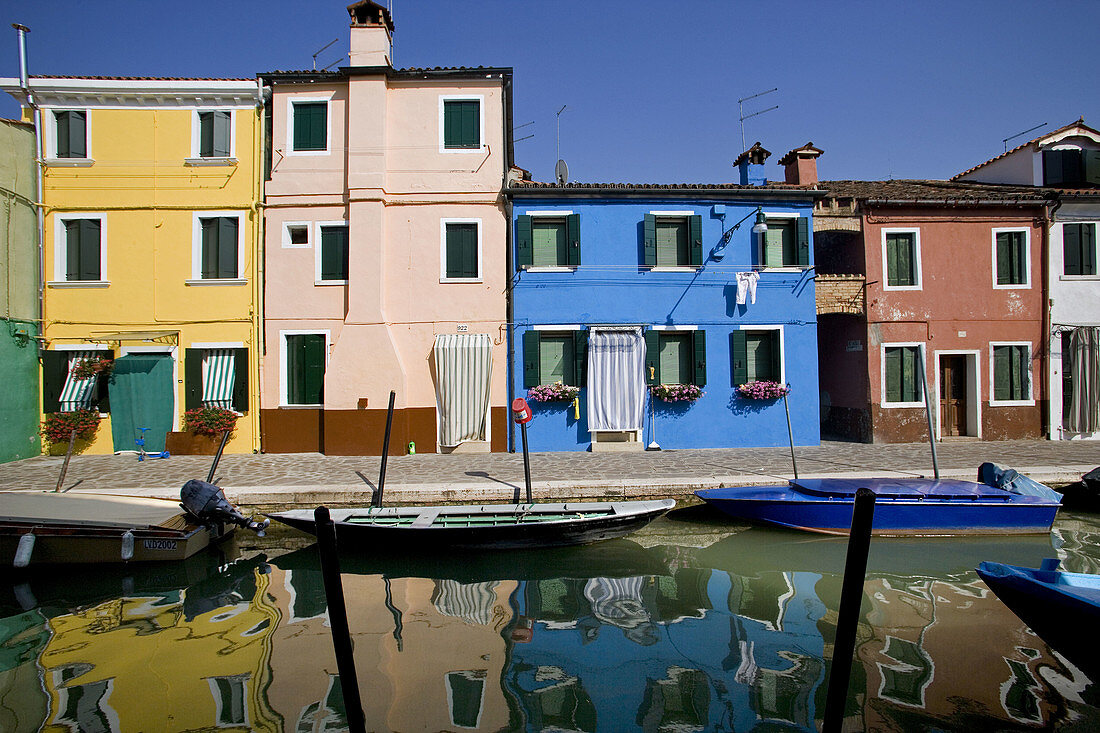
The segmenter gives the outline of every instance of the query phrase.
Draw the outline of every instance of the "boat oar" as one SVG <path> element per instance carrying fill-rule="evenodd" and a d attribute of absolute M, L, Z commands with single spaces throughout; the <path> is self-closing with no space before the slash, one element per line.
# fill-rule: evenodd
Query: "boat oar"
<path fill-rule="evenodd" d="M 850 531 L 838 615 L 833 657 L 829 679 L 823 723 L 823 733 L 840 732 L 842 728 L 864 586 L 875 504 L 875 493 L 868 488 L 859 488 L 855 494 L 852 523 Z"/>
<path fill-rule="evenodd" d="M 389 398 L 380 467 L 379 479 L 377 489 L 372 506 L 377 507 L 381 507 L 382 503 L 391 431 L 395 400 L 395 391 L 391 390 Z"/>
<path fill-rule="evenodd" d="M 223 432 L 222 440 L 216 452 L 206 480 L 209 483 L 213 483 L 216 470 L 230 434 L 229 430 Z"/>

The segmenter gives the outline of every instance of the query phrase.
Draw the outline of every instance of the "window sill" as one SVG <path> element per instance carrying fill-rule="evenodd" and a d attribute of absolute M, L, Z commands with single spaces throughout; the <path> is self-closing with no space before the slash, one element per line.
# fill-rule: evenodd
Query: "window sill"
<path fill-rule="evenodd" d="M 438 283 L 445 284 L 468 284 L 481 283 L 483 282 L 482 278 L 451 278 L 441 277 Z"/>
<path fill-rule="evenodd" d="M 524 272 L 537 273 L 574 273 L 578 266 L 561 265 L 551 266 L 540 266 L 526 265 L 521 268 Z"/>
<path fill-rule="evenodd" d="M 1100 275 L 1063 275 L 1058 276 L 1060 281 L 1095 281 L 1100 280 Z"/>
<path fill-rule="evenodd" d="M 457 153 L 461 154 L 480 153 L 485 150 L 486 146 L 479 146 L 473 147 L 444 147 L 440 149 L 440 153 Z"/>
<path fill-rule="evenodd" d="M 1031 289 L 1030 283 L 1021 283 L 1019 284 L 993 284 L 993 290 L 1024 290 Z"/>
<path fill-rule="evenodd" d="M 1004 400 L 998 401 L 994 400 L 990 400 L 989 405 L 991 407 L 1031 407 L 1035 406 L 1035 400 Z"/>
<path fill-rule="evenodd" d="M 693 266 L 653 266 L 649 268 L 651 272 L 663 272 L 694 273 L 698 271 L 701 267 Z"/>
<path fill-rule="evenodd" d="M 197 158 L 188 158 L 184 159 L 184 166 L 201 167 L 215 167 L 236 166 L 238 163 L 238 159 L 234 157 L 201 157 Z"/>
<path fill-rule="evenodd" d="M 47 283 L 48 287 L 53 288 L 106 288 L 110 285 L 110 281 L 104 281 L 100 280 L 94 281 L 52 281 Z"/>
<path fill-rule="evenodd" d="M 898 291 L 921 291 L 922 289 L 921 285 L 907 286 L 888 286 L 884 285 L 882 290 L 891 292 Z"/>
<path fill-rule="evenodd" d="M 882 409 L 905 408 L 917 408 L 924 409 L 926 406 L 924 402 L 911 402 L 893 403 L 883 402 L 879 404 Z"/>
<path fill-rule="evenodd" d="M 790 273 L 801 273 L 808 269 L 800 266 L 779 266 L 777 267 L 766 267 L 762 268 L 762 271 L 767 272 Z"/>
<path fill-rule="evenodd" d="M 45 163 L 51 167 L 92 167 L 96 160 L 88 158 L 46 158 Z"/>
<path fill-rule="evenodd" d="M 315 280 L 315 286 L 342 286 L 348 283 L 348 279 L 342 279 L 338 280 Z"/>
<path fill-rule="evenodd" d="M 327 149 L 313 150 L 288 150 L 283 154 L 287 156 L 318 156 L 329 155 L 330 151 Z"/>
<path fill-rule="evenodd" d="M 279 404 L 278 409 L 294 410 L 297 409 L 323 409 L 324 405 L 319 403 L 317 404 Z"/>
<path fill-rule="evenodd" d="M 193 279 L 184 281 L 186 286 L 238 286 L 247 285 L 247 279 L 241 278 L 233 279 Z"/>

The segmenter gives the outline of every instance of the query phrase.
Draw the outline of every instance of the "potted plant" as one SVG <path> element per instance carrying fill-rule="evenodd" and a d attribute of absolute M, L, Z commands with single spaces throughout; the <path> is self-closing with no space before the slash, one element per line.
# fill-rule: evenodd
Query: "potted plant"
<path fill-rule="evenodd" d="M 650 387 L 651 396 L 666 402 L 693 402 L 701 397 L 705 394 L 699 386 L 692 384 L 659 384 Z"/>
<path fill-rule="evenodd" d="M 181 432 L 169 432 L 166 437 L 166 449 L 174 454 L 185 455 L 212 455 L 217 452 L 223 432 L 234 430 L 239 415 L 234 411 L 218 407 L 201 407 L 187 410 L 184 414 Z"/>
<path fill-rule="evenodd" d="M 760 400 L 768 400 L 777 399 L 783 397 L 789 393 L 789 387 L 774 381 L 764 380 L 755 380 L 737 386 L 737 391 L 740 396 L 745 399 Z"/>
<path fill-rule="evenodd" d="M 572 402 L 579 394 L 581 387 L 566 385 L 559 381 L 550 384 L 540 385 L 529 389 L 528 394 L 528 399 L 537 402 Z"/>
<path fill-rule="evenodd" d="M 76 439 L 83 441 L 91 440 L 97 431 L 100 421 L 100 415 L 97 410 L 85 409 L 79 409 L 74 411 L 50 413 L 46 415 L 42 423 L 40 432 L 47 442 L 51 455 L 62 446 L 66 447 L 74 430 Z"/>
<path fill-rule="evenodd" d="M 113 367 L 113 360 L 95 356 L 77 359 L 73 364 L 70 371 L 71 376 L 75 379 L 87 379 L 96 376 L 100 374 L 109 375 Z"/>

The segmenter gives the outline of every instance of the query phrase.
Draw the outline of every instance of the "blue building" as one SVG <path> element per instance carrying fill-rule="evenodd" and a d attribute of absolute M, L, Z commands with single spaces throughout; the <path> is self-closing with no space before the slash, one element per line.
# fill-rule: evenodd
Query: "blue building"
<path fill-rule="evenodd" d="M 789 386 L 790 421 L 796 445 L 817 445 L 820 440 L 816 320 L 811 214 L 814 200 L 824 194 L 811 183 L 768 183 L 761 172 L 768 152 L 757 144 L 738 159 L 741 184 L 554 184 L 513 180 L 508 189 L 512 212 L 509 385 L 513 396 L 527 397 L 535 416 L 527 428 L 530 448 L 537 451 L 591 450 L 640 450 L 655 443 L 664 448 L 779 446 L 788 442 L 786 413 L 781 399 L 748 399 L 738 392 L 739 385 L 762 380 Z M 799 180 L 798 168 L 816 170 L 817 150 L 810 145 L 787 154 L 788 179 Z"/>

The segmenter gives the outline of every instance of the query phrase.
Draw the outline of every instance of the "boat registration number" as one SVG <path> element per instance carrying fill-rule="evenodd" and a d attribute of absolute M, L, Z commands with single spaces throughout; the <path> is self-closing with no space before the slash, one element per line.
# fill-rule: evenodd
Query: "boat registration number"
<path fill-rule="evenodd" d="M 155 539 L 148 539 L 143 541 L 144 548 L 150 550 L 162 550 L 173 551 L 177 549 L 177 540 Z"/>

